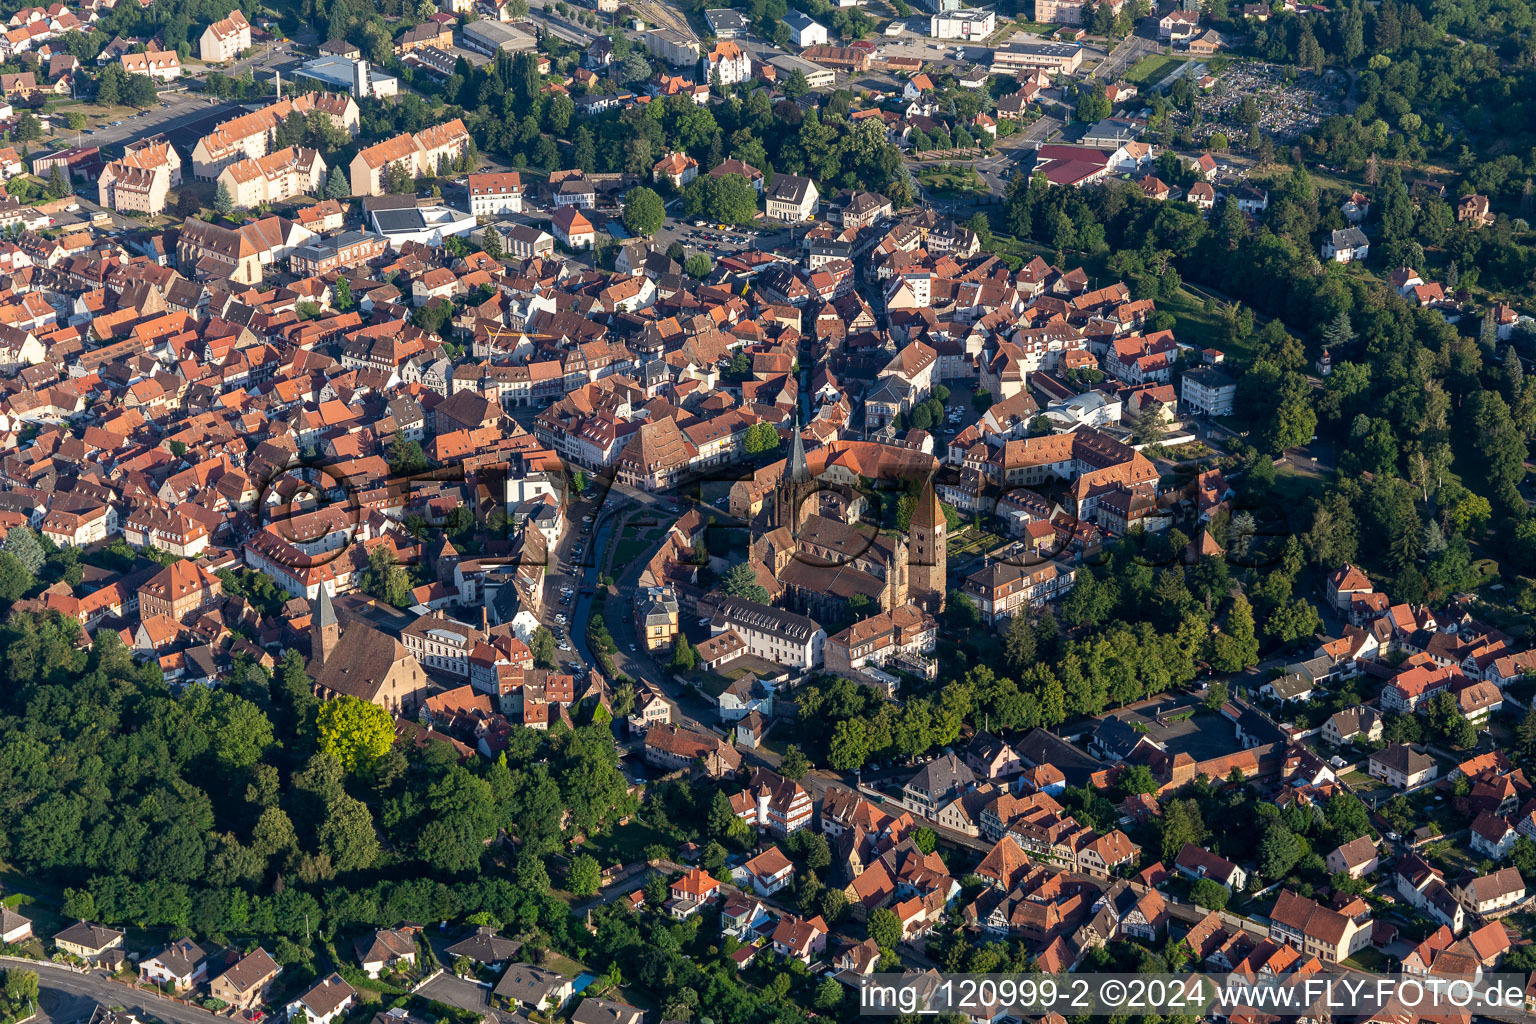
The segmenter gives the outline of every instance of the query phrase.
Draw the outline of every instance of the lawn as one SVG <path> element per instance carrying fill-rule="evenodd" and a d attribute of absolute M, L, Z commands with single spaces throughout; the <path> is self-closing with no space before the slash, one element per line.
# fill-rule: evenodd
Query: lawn
<path fill-rule="evenodd" d="M 1177 338 L 1182 342 L 1202 348 L 1221 347 L 1217 344 L 1225 339 L 1225 325 L 1221 315 L 1219 302 L 1214 304 L 1210 312 L 1205 311 L 1205 298 L 1181 286 L 1172 299 L 1156 299 L 1157 311 L 1171 313 L 1176 320 L 1174 330 Z"/>
<path fill-rule="evenodd" d="M 597 859 L 600 865 L 606 867 L 616 864 L 630 864 L 644 859 L 646 847 L 658 843 L 670 850 L 676 845 L 677 839 L 639 821 L 632 820 L 628 823 L 587 839 L 580 848 L 580 852 L 588 853 Z"/>
<path fill-rule="evenodd" d="M 984 195 L 988 193 L 987 186 L 969 166 L 946 164 L 938 168 L 926 168 L 917 172 L 916 177 L 925 189 L 941 197 L 962 197 L 972 195 Z"/>
<path fill-rule="evenodd" d="M 1153 85 L 1159 82 L 1177 67 L 1186 62 L 1187 58 L 1159 54 L 1145 57 L 1129 70 L 1124 77 L 1127 82 L 1137 85 Z"/>
<path fill-rule="evenodd" d="M 1380 951 L 1367 946 L 1344 961 L 1344 966 L 1371 973 L 1384 973 L 1389 965 L 1388 958 Z"/>
<path fill-rule="evenodd" d="M 1299 507 L 1303 499 L 1309 496 L 1320 497 L 1323 487 L 1323 479 L 1319 474 L 1298 472 L 1292 465 L 1288 464 L 1276 469 L 1274 492 L 1287 503 Z"/>
<path fill-rule="evenodd" d="M 666 527 L 639 528 L 631 525 L 626 527 L 615 552 L 614 563 L 616 568 L 626 567 L 641 559 L 655 543 L 659 541 L 666 532 Z"/>
<path fill-rule="evenodd" d="M 996 32 L 986 40 L 986 45 L 993 46 L 999 45 L 1015 33 L 1025 33 L 1037 35 L 1050 35 L 1058 29 L 1060 25 L 1026 21 L 1011 21 L 1000 24 Z"/>

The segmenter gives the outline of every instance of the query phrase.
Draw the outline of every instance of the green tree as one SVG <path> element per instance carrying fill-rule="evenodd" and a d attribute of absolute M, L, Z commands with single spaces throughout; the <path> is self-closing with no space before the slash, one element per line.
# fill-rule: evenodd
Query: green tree
<path fill-rule="evenodd" d="M 666 213 L 662 198 L 653 190 L 643 185 L 631 190 L 626 197 L 622 215 L 622 222 L 625 228 L 635 235 L 650 236 L 660 229 L 665 221 Z"/>
<path fill-rule="evenodd" d="M 10 528 L 0 549 L 14 556 L 30 572 L 35 574 L 41 570 L 47 558 L 37 535 L 29 526 L 19 525 Z"/>
<path fill-rule="evenodd" d="M 536 666 L 545 669 L 555 669 L 558 665 L 558 649 L 553 635 L 547 627 L 539 626 L 531 633 L 529 647 Z"/>
<path fill-rule="evenodd" d="M 34 141 L 42 136 L 41 124 L 37 118 L 29 112 L 23 112 L 17 120 L 11 136 L 17 141 L 26 142 Z"/>
<path fill-rule="evenodd" d="M 578 897 L 587 897 L 596 893 L 601 883 L 601 865 L 592 855 L 580 854 L 572 858 L 567 874 L 567 886 L 572 895 Z"/>
<path fill-rule="evenodd" d="M 1213 636 L 1213 648 L 1212 665 L 1218 671 L 1232 673 L 1256 665 L 1258 660 L 1258 644 L 1254 629 L 1254 623 L 1251 606 L 1245 596 L 1239 595 L 1234 598 L 1221 632 Z"/>
<path fill-rule="evenodd" d="M 1304 850 L 1302 842 L 1297 836 L 1282 824 L 1275 822 L 1269 826 L 1260 842 L 1258 853 L 1260 874 L 1269 880 L 1276 881 L 1284 878 L 1302 857 Z"/>
<path fill-rule="evenodd" d="M 825 978 L 816 989 L 814 1004 L 817 1010 L 825 1013 L 835 1010 L 841 1005 L 844 995 L 843 984 L 831 976 Z"/>
<path fill-rule="evenodd" d="M 901 940 L 902 929 L 900 920 L 893 911 L 883 906 L 869 912 L 866 922 L 868 936 L 875 941 L 878 947 L 885 952 L 894 951 Z"/>
<path fill-rule="evenodd" d="M 351 290 L 350 280 L 344 276 L 339 276 L 336 284 L 333 297 L 333 304 L 338 311 L 348 311 L 353 307 L 354 302 Z"/>
<path fill-rule="evenodd" d="M 341 201 L 350 197 L 352 190 L 346 171 L 338 164 L 330 169 L 324 191 L 325 198 Z"/>
<path fill-rule="evenodd" d="M 768 603 L 770 597 L 766 589 L 757 582 L 756 574 L 750 563 L 743 562 L 731 567 L 720 580 L 720 590 L 726 596 L 755 601 L 762 604 Z"/>
<path fill-rule="evenodd" d="M 373 865 L 379 854 L 379 845 L 370 811 L 362 802 L 344 794 L 329 803 L 318 833 L 320 849 L 329 856 L 335 869 L 340 872 L 363 870 Z"/>
<path fill-rule="evenodd" d="M 115 106 L 121 102 L 121 93 L 124 82 L 125 75 L 120 65 L 113 63 L 109 63 L 103 69 L 98 81 L 97 100 L 98 105 L 105 107 Z"/>
<path fill-rule="evenodd" d="M 797 781 L 804 777 L 810 769 L 810 762 L 798 745 L 790 744 L 786 748 L 780 764 L 780 774 L 789 779 Z"/>
<path fill-rule="evenodd" d="M 74 194 L 73 186 L 64 174 L 59 165 L 55 164 L 51 170 L 45 193 L 48 199 L 55 200 Z"/>
<path fill-rule="evenodd" d="M 334 755 L 344 772 L 355 773 L 367 770 L 390 749 L 394 739 L 393 720 L 388 711 L 377 705 L 349 696 L 342 696 L 320 704 L 317 720 L 317 730 L 320 751 Z"/>
<path fill-rule="evenodd" d="M 1189 898 L 1194 905 L 1209 911 L 1221 911 L 1226 907 L 1231 895 L 1230 890 L 1213 879 L 1200 877 L 1191 887 Z"/>
<path fill-rule="evenodd" d="M 1020 672 L 1036 662 L 1037 651 L 1036 637 L 1033 623 L 1027 614 L 1020 612 L 1011 618 L 1005 632 L 1005 657 L 1010 667 Z"/>
<path fill-rule="evenodd" d="M 686 673 L 692 671 L 697 665 L 697 654 L 685 635 L 680 634 L 674 643 L 670 667 L 672 671 L 679 673 Z"/>
<path fill-rule="evenodd" d="M 223 181 L 219 181 L 214 194 L 213 209 L 218 213 L 226 217 L 232 214 L 235 208 L 233 199 L 227 186 Z"/>
<path fill-rule="evenodd" d="M 97 917 L 97 910 L 94 898 L 88 890 L 82 889 L 66 888 L 63 892 L 63 900 L 62 907 L 65 917 L 81 921 L 94 921 Z"/>
<path fill-rule="evenodd" d="M 35 582 L 35 577 L 17 557 L 9 552 L 0 551 L 0 602 L 13 603 L 27 594 L 32 588 Z"/>
<path fill-rule="evenodd" d="M 397 475 L 416 475 L 428 469 L 428 461 L 418 441 L 407 439 L 403 434 L 397 433 L 391 443 L 388 452 L 391 471 Z"/>
<path fill-rule="evenodd" d="M 362 575 L 362 588 L 364 592 L 399 608 L 407 607 L 410 603 L 410 579 L 405 569 L 398 564 L 391 548 L 379 546 L 369 553 L 368 564 Z"/>
<path fill-rule="evenodd" d="M 835 770 L 847 772 L 862 768 L 868 762 L 870 754 L 870 740 L 868 727 L 862 719 L 845 719 L 837 723 L 828 746 L 828 765 Z"/>

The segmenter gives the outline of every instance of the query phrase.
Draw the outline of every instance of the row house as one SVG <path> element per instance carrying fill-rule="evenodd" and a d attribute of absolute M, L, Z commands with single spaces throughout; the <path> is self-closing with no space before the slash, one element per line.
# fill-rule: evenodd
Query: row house
<path fill-rule="evenodd" d="M 268 154 L 278 125 L 294 114 L 306 116 L 324 115 L 352 136 L 359 132 L 359 106 L 349 93 L 313 92 L 282 99 L 265 108 L 222 122 L 195 144 L 192 154 L 193 176 L 198 181 L 215 181 L 223 168 L 240 159 L 257 159 Z"/>
<path fill-rule="evenodd" d="M 227 189 L 235 206 L 241 209 L 249 209 L 264 204 L 276 204 L 300 195 L 318 194 L 325 181 L 326 165 L 316 150 L 288 147 L 258 158 L 246 158 L 232 163 L 221 170 L 216 180 Z"/>
<path fill-rule="evenodd" d="M 443 124 L 431 126 L 417 133 L 400 135 L 360 150 L 349 166 L 349 177 L 354 195 L 371 196 L 383 195 L 384 174 L 391 165 L 399 165 L 412 177 L 436 175 L 448 164 L 464 156 L 470 145 L 469 134 L 461 119 L 456 118 Z"/>

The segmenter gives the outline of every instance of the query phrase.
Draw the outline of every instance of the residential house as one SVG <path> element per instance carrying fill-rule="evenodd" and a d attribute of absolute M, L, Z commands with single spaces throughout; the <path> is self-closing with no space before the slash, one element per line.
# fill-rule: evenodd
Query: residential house
<path fill-rule="evenodd" d="M 1512 913 L 1526 899 L 1526 886 L 1518 870 L 1512 867 L 1504 867 L 1485 875 L 1469 870 L 1458 879 L 1453 889 L 1459 901 L 1468 913 L 1484 921 L 1491 921 Z"/>
<path fill-rule="evenodd" d="M 1380 864 L 1379 854 L 1375 843 L 1371 837 L 1362 835 L 1341 845 L 1327 855 L 1326 863 L 1329 874 L 1343 873 L 1354 879 L 1360 879 L 1375 872 Z"/>
<path fill-rule="evenodd" d="M 1247 883 L 1248 875 L 1240 866 L 1193 843 L 1187 843 L 1176 857 L 1175 866 L 1179 874 L 1192 880 L 1210 878 L 1235 893 L 1243 890 Z"/>
<path fill-rule="evenodd" d="M 814 182 L 808 177 L 789 174 L 777 174 L 767 193 L 766 202 L 767 218 L 790 222 L 799 222 L 813 220 L 817 212 L 819 200 L 819 193 Z"/>
<path fill-rule="evenodd" d="M 670 886 L 671 897 L 666 905 L 674 918 L 683 919 L 689 917 L 719 895 L 721 883 L 699 867 L 693 867 L 680 878 L 672 882 Z"/>
<path fill-rule="evenodd" d="M 1518 833 L 1506 818 L 1484 811 L 1471 824 L 1469 844 L 1474 852 L 1496 861 L 1503 860 L 1511 851 L 1518 837 Z"/>
<path fill-rule="evenodd" d="M 1439 773 L 1438 765 L 1433 758 L 1405 744 L 1392 744 L 1370 755 L 1368 761 L 1368 775 L 1398 789 L 1413 789 L 1437 777 Z"/>
<path fill-rule="evenodd" d="M 794 915 L 787 914 L 781 917 L 770 938 L 774 951 L 780 956 L 799 960 L 808 966 L 825 951 L 829 930 L 820 915 L 807 920 Z"/>
<path fill-rule="evenodd" d="M 140 961 L 138 965 L 138 975 L 141 982 L 155 985 L 173 992 L 183 992 L 191 989 L 205 980 L 207 971 L 207 953 L 198 945 L 187 937 L 172 942 L 158 952 Z"/>
<path fill-rule="evenodd" d="M 403 966 L 408 967 L 416 963 L 417 949 L 414 935 L 408 931 L 396 929 L 378 929 L 371 935 L 360 937 L 354 940 L 354 950 L 359 964 L 370 978 L 377 978 L 386 973 L 392 973 Z"/>
<path fill-rule="evenodd" d="M 291 1022 L 302 1012 L 308 1024 L 330 1024 L 342 1018 L 357 1001 L 357 991 L 336 973 L 332 973 L 318 981 L 286 1007 L 288 1016 Z"/>
<path fill-rule="evenodd" d="M 124 932 L 102 926 L 87 923 L 82 921 L 68 927 L 54 936 L 53 941 L 58 950 L 84 960 L 96 960 L 111 950 L 123 948 Z"/>
<path fill-rule="evenodd" d="M 279 966 L 264 949 L 258 947 L 209 982 L 209 995 L 240 1011 L 252 1010 L 262 1004 L 281 970 Z"/>
<path fill-rule="evenodd" d="M 15 945 L 26 941 L 33 936 L 32 921 L 8 907 L 0 905 L 0 945 Z"/>
<path fill-rule="evenodd" d="M 1495 219 L 1490 207 L 1490 201 L 1487 195 L 1471 194 L 1462 197 L 1457 204 L 1457 222 L 1469 224 L 1472 228 L 1480 228 L 1492 225 Z"/>
<path fill-rule="evenodd" d="M 1361 705 L 1338 712 L 1330 716 L 1323 726 L 1323 737 L 1331 744 L 1336 746 L 1354 742 L 1375 743 L 1382 738 L 1384 723 L 1381 713 L 1372 708 Z"/>
<path fill-rule="evenodd" d="M 1329 237 L 1322 243 L 1321 252 L 1323 260 L 1344 263 L 1367 259 L 1369 252 L 1369 242 L 1363 231 L 1356 226 L 1331 231 Z"/>
<path fill-rule="evenodd" d="M 1282 889 L 1270 917 L 1269 939 L 1293 946 L 1305 955 L 1314 956 L 1326 963 L 1342 962 L 1370 944 L 1372 931 L 1368 920 L 1363 926 L 1352 917 L 1320 905 L 1287 889 Z"/>
<path fill-rule="evenodd" d="M 975 785 L 976 778 L 970 767 L 956 755 L 951 754 L 938 757 L 926 764 L 903 785 L 903 794 L 909 806 L 928 817 L 935 817 L 939 809 Z"/>
<path fill-rule="evenodd" d="M 591 248 L 595 243 L 595 231 L 590 221 L 574 205 L 567 205 L 557 210 L 551 220 L 551 227 L 556 239 L 569 248 L 577 250 Z"/>
<path fill-rule="evenodd" d="M 199 58 L 206 63 L 215 63 L 233 60 L 252 45 L 251 26 L 241 11 L 236 8 L 228 17 L 214 22 L 205 29 L 199 40 Z"/>
<path fill-rule="evenodd" d="M 586 996 L 570 1016 L 571 1024 L 643 1024 L 644 1011 L 631 1005 L 609 1000 Z"/>
<path fill-rule="evenodd" d="M 467 177 L 467 184 L 470 201 L 470 212 L 477 217 L 491 217 L 509 213 L 522 213 L 524 191 L 519 172 L 503 172 L 499 173 L 471 174 Z"/>
<path fill-rule="evenodd" d="M 525 1012 L 559 1013 L 574 995 L 573 979 L 550 969 L 528 964 L 511 963 L 493 990 L 494 994 L 510 1001 L 514 1007 Z"/>
<path fill-rule="evenodd" d="M 769 896 L 787 887 L 793 879 L 794 868 L 792 863 L 775 844 L 748 860 L 739 870 L 741 879 L 750 884 L 759 896 Z"/>

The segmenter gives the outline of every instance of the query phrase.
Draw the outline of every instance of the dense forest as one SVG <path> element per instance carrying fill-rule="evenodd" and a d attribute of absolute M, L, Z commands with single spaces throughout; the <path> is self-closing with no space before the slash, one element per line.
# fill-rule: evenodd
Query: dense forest
<path fill-rule="evenodd" d="M 315 952 L 300 944 L 308 926 L 327 938 L 342 929 L 412 920 L 458 919 L 481 911 L 512 928 L 563 927 L 567 908 L 550 900 L 544 857 L 565 849 L 571 836 L 599 834 L 636 806 L 619 768 L 605 713 L 573 730 L 516 730 L 506 755 L 492 762 L 476 757 L 461 764 L 450 744 L 398 747 L 386 712 L 354 701 L 318 705 L 298 654 L 291 651 L 272 675 L 245 660 L 219 690 L 193 686 L 173 695 L 153 665 L 139 666 L 114 631 L 99 631 L 90 652 L 80 651 L 78 627 L 61 617 L 15 613 L 0 630 L 5 679 L 0 716 L 8 741 L 0 755 L 0 858 L 25 875 L 69 887 L 66 914 L 217 938 L 255 935 L 278 940 L 274 955 L 285 964 L 305 963 Z M 516 841 L 516 848 L 485 844 L 503 834 Z"/>

